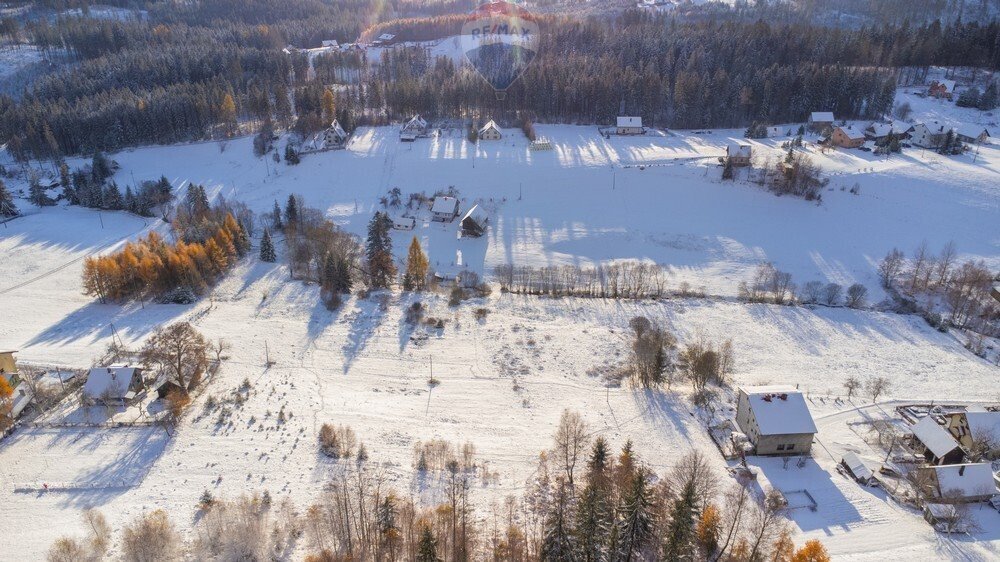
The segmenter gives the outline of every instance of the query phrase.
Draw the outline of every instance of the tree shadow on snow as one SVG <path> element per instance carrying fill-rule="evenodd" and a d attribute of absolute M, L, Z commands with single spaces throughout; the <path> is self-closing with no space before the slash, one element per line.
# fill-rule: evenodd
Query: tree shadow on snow
<path fill-rule="evenodd" d="M 345 357 L 343 371 L 346 374 L 359 354 L 363 351 L 370 339 L 374 336 L 385 317 L 390 301 L 390 295 L 383 293 L 375 293 L 368 298 L 356 300 L 356 312 L 350 320 L 350 324 L 347 339 L 342 349 Z"/>
<path fill-rule="evenodd" d="M 665 437 L 667 442 L 675 441 L 674 436 L 680 436 L 692 445 L 692 438 L 689 431 L 689 424 L 699 423 L 693 414 L 680 406 L 680 397 L 674 392 L 635 387 L 632 390 L 632 397 L 643 418 L 647 420 L 655 430 Z"/>
<path fill-rule="evenodd" d="M 168 324 L 202 304 L 201 300 L 189 305 L 159 304 L 146 303 L 143 307 L 135 302 L 123 305 L 92 302 L 72 312 L 39 333 L 26 343 L 25 347 L 42 344 L 67 344 L 84 340 L 88 343 L 93 344 L 104 338 L 111 338 L 114 334 L 112 325 L 119 336 L 126 340 L 135 340 L 150 333 L 161 325 Z"/>

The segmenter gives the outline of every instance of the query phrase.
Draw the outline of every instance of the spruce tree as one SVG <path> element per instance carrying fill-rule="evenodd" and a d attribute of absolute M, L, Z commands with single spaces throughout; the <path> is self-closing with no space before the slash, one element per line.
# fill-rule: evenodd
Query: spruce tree
<path fill-rule="evenodd" d="M 670 521 L 665 531 L 663 550 L 664 559 L 681 561 L 694 559 L 696 554 L 695 541 L 695 529 L 697 513 L 697 491 L 693 480 L 688 480 L 685 484 L 679 497 L 675 501 L 670 513 Z"/>
<path fill-rule="evenodd" d="M 55 203 L 48 195 L 45 188 L 41 184 L 37 176 L 32 175 L 29 181 L 29 201 L 33 204 L 40 207 L 54 205 Z"/>
<path fill-rule="evenodd" d="M 384 289 L 389 287 L 396 275 L 396 268 L 392 258 L 391 245 L 391 239 L 389 233 L 391 222 L 387 215 L 377 211 L 369 223 L 366 245 L 366 254 L 368 266 L 369 281 L 372 289 Z"/>
<path fill-rule="evenodd" d="M 291 165 L 296 165 L 300 163 L 300 157 L 298 153 L 290 143 L 286 145 L 285 154 L 285 160 Z"/>
<path fill-rule="evenodd" d="M 285 216 L 285 223 L 287 226 L 294 227 L 298 225 L 300 212 L 299 205 L 294 195 L 290 194 L 286 203 Z"/>
<path fill-rule="evenodd" d="M 98 151 L 94 155 L 92 159 L 92 166 L 91 171 L 93 182 L 100 185 L 113 174 L 111 162 L 109 160 L 103 153 Z"/>
<path fill-rule="evenodd" d="M 124 209 L 124 201 L 120 190 L 117 184 L 112 181 L 104 188 L 103 204 L 103 208 L 110 210 L 120 210 Z"/>
<path fill-rule="evenodd" d="M 577 545 L 580 559 L 585 562 L 598 562 L 606 559 L 613 523 L 611 467 L 611 460 L 605 439 L 599 437 L 594 443 L 588 463 L 585 486 L 581 494 L 577 512 L 575 531 Z"/>
<path fill-rule="evenodd" d="M 573 542 L 573 535 L 571 525 L 571 497 L 569 485 L 560 479 L 556 486 L 555 495 L 551 506 L 544 522 L 544 532 L 541 556 L 541 560 L 557 562 L 570 562 L 575 560 L 575 550 Z"/>
<path fill-rule="evenodd" d="M 406 270 L 403 279 L 403 288 L 408 291 L 421 290 L 426 286 L 426 280 L 428 273 L 429 261 L 424 253 L 416 236 L 414 236 L 409 248 Z"/>
<path fill-rule="evenodd" d="M 0 217 L 8 218 L 11 217 L 18 216 L 19 212 L 13 200 L 13 196 L 4 183 L 2 179 L 0 179 Z"/>
<path fill-rule="evenodd" d="M 260 248 L 260 260 L 264 262 L 273 263 L 276 261 L 276 255 L 269 229 L 265 229 L 263 235 Z"/>
<path fill-rule="evenodd" d="M 429 525 L 424 525 L 419 540 L 416 558 L 416 562 L 441 562 L 436 553 L 437 541 Z"/>
<path fill-rule="evenodd" d="M 274 207 L 272 213 L 272 224 L 275 229 L 279 231 L 284 230 L 284 225 L 282 219 L 282 212 L 280 207 L 277 201 L 275 199 L 274 203 Z"/>
<path fill-rule="evenodd" d="M 631 562 L 643 559 L 643 552 L 649 545 L 653 537 L 652 531 L 653 527 L 652 494 L 649 488 L 646 474 L 641 470 L 637 470 L 623 492 L 619 507 L 620 516 L 616 526 L 616 535 L 617 539 L 615 559 L 624 562 Z"/>

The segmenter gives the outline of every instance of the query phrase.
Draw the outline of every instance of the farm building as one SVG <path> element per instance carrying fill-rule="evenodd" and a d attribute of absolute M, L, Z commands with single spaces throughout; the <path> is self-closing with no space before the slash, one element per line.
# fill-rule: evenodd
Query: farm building
<path fill-rule="evenodd" d="M 991 412 L 985 411 L 971 411 L 952 413 L 947 417 L 945 428 L 958 442 L 965 450 L 979 454 L 985 454 L 990 457 L 1000 457 L 1000 412 Z"/>
<path fill-rule="evenodd" d="M 485 234 L 489 222 L 489 218 L 485 211 L 477 204 L 471 207 L 463 216 L 460 223 L 463 235 L 473 237 L 479 237 Z"/>
<path fill-rule="evenodd" d="M 142 387 L 142 369 L 125 365 L 112 365 L 107 367 L 95 367 L 90 370 L 83 388 L 84 396 L 93 401 L 107 404 L 130 401 Z"/>
<path fill-rule="evenodd" d="M 751 146 L 746 144 L 734 144 L 736 143 L 727 145 L 727 156 L 731 165 L 735 167 L 744 167 L 750 165 L 752 150 Z"/>
<path fill-rule="evenodd" d="M 910 428 L 914 438 L 914 448 L 923 455 L 928 462 L 934 465 L 952 464 L 961 462 L 964 454 L 958 444 L 949 432 L 935 421 L 931 416 L 926 416 Z"/>
<path fill-rule="evenodd" d="M 795 387 L 780 385 L 771 386 L 739 387 L 736 421 L 740 429 L 754 445 L 756 455 L 764 455 L 806 454 L 810 451 L 813 438 L 817 430 L 802 394 Z"/>
<path fill-rule="evenodd" d="M 900 121 L 895 121 L 891 123 L 886 123 L 874 122 L 870 124 L 865 128 L 864 133 L 867 139 L 872 140 L 879 144 L 886 142 L 891 134 L 896 136 L 897 139 L 903 139 L 908 138 L 909 134 L 913 129 L 913 126 Z"/>
<path fill-rule="evenodd" d="M 911 135 L 911 143 L 919 147 L 926 148 L 936 148 L 943 144 L 951 127 L 937 121 L 931 121 L 926 123 L 918 123 L 914 125 Z"/>
<path fill-rule="evenodd" d="M 934 80 L 928 88 L 928 95 L 932 97 L 951 100 L 953 96 L 955 87 L 955 80 Z"/>
<path fill-rule="evenodd" d="M 970 124 L 964 124 L 956 127 L 955 132 L 956 136 L 960 141 L 968 143 L 980 143 L 985 142 L 990 136 L 989 130 L 985 126 Z"/>
<path fill-rule="evenodd" d="M 478 132 L 478 138 L 481 140 L 499 140 L 502 138 L 502 134 L 497 124 L 493 120 L 489 120 Z"/>
<path fill-rule="evenodd" d="M 329 128 L 324 133 L 324 146 L 327 148 L 331 148 L 343 146 L 346 142 L 348 138 L 348 135 L 336 119 L 334 119 Z"/>
<path fill-rule="evenodd" d="M 831 136 L 831 141 L 833 145 L 843 148 L 857 148 L 863 145 L 865 141 L 865 136 L 864 132 L 852 126 L 837 126 L 834 130 Z"/>
<path fill-rule="evenodd" d="M 333 49 L 339 48 L 339 44 L 337 40 L 323 40 L 321 43 L 322 47 L 329 48 L 335 48 Z"/>
<path fill-rule="evenodd" d="M 16 419 L 31 402 L 34 396 L 33 392 L 26 382 L 22 382 L 15 388 L 12 397 L 11 409 L 8 414 L 11 419 Z"/>
<path fill-rule="evenodd" d="M 401 127 L 401 138 L 404 140 L 408 140 L 403 137 L 409 137 L 413 139 L 425 136 L 428 134 L 428 123 L 417 114 Z"/>
<path fill-rule="evenodd" d="M 393 228 L 397 230 L 414 230 L 416 222 L 414 217 L 408 216 L 403 216 L 399 217 L 393 217 Z"/>
<path fill-rule="evenodd" d="M 812 112 L 809 117 L 808 121 L 808 125 L 810 129 L 816 132 L 823 132 L 827 127 L 832 127 L 835 121 L 834 114 L 831 112 Z"/>
<path fill-rule="evenodd" d="M 440 222 L 451 222 L 457 216 L 459 203 L 456 198 L 447 196 L 439 196 L 434 199 L 431 211 L 432 215 L 432 220 Z"/>
<path fill-rule="evenodd" d="M 553 145 L 550 140 L 545 137 L 540 137 L 530 143 L 529 148 L 532 150 L 553 150 Z"/>
<path fill-rule="evenodd" d="M 616 123 L 616 134 L 621 135 L 640 135 L 645 133 L 641 117 L 633 116 L 618 116 Z"/>
<path fill-rule="evenodd" d="M 924 493 L 938 503 L 965 503 L 989 500 L 997 493 L 996 481 L 990 463 L 985 463 L 919 467 L 920 475 L 919 481 Z"/>

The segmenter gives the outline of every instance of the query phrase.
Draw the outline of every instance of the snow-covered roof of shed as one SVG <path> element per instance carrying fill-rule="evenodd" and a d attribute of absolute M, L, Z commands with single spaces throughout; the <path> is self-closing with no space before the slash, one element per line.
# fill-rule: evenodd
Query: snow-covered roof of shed
<path fill-rule="evenodd" d="M 872 471 L 855 452 L 848 452 L 843 455 L 843 462 L 856 478 L 867 480 L 873 477 L 874 475 Z"/>
<path fill-rule="evenodd" d="M 112 398 L 122 398 L 129 390 L 129 385 L 137 368 L 121 365 L 114 365 L 106 367 L 96 367 L 91 369 L 83 388 L 83 392 L 92 397 L 101 397 L 106 395 Z"/>
<path fill-rule="evenodd" d="M 911 427 L 912 433 L 937 457 L 943 457 L 954 449 L 958 447 L 958 444 L 950 433 L 940 425 L 930 416 L 926 416 Z"/>
<path fill-rule="evenodd" d="M 456 212 L 458 205 L 458 201 L 456 198 L 447 196 L 439 196 L 435 198 L 431 209 L 433 213 L 452 213 Z"/>
<path fill-rule="evenodd" d="M 954 90 L 956 84 L 954 80 L 937 80 L 936 83 L 941 86 L 944 86 L 947 92 L 951 93 L 955 91 Z"/>
<path fill-rule="evenodd" d="M 802 394 L 793 387 L 785 385 L 771 385 L 769 386 L 743 387 L 739 389 L 748 396 L 749 404 L 756 420 L 760 435 L 780 435 L 816 433 L 817 429 Z"/>
<path fill-rule="evenodd" d="M 835 121 L 834 114 L 831 112 L 812 112 L 809 119 L 813 122 L 831 122 Z"/>
<path fill-rule="evenodd" d="M 421 128 L 427 128 L 427 123 L 418 113 L 405 124 L 404 129 Z"/>
<path fill-rule="evenodd" d="M 486 221 L 488 219 L 488 215 L 480 205 L 475 204 L 462 216 L 461 220 L 463 221 L 468 218 L 471 218 L 482 226 Z"/>
<path fill-rule="evenodd" d="M 751 146 L 746 144 L 731 143 L 727 147 L 727 155 L 732 157 L 733 156 L 749 158 L 751 155 Z"/>
<path fill-rule="evenodd" d="M 883 123 L 873 122 L 869 127 L 873 135 L 877 137 L 883 137 L 888 135 L 894 130 L 893 125 L 887 123 Z"/>
<path fill-rule="evenodd" d="M 966 497 L 995 494 L 997 490 L 992 468 L 989 463 L 977 463 L 973 464 L 949 465 L 933 467 L 937 476 L 938 486 L 943 496 L 957 492 L 962 497 Z"/>
<path fill-rule="evenodd" d="M 618 116 L 616 122 L 618 127 L 642 127 L 642 118 L 637 116 Z"/>

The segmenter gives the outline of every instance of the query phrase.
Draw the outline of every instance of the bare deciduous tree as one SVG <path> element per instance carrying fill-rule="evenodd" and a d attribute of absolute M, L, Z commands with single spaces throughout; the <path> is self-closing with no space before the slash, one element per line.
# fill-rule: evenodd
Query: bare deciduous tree
<path fill-rule="evenodd" d="M 574 412 L 567 409 L 563 411 L 558 428 L 554 436 L 555 445 L 554 452 L 554 460 L 562 469 L 570 489 L 574 489 L 574 479 L 576 467 L 581 458 L 585 455 L 589 441 L 586 425 L 578 412 Z"/>
<path fill-rule="evenodd" d="M 860 380 L 855 376 L 851 375 L 844 381 L 843 385 L 848 394 L 847 395 L 847 399 L 850 400 L 855 392 L 861 388 L 862 384 Z"/>
<path fill-rule="evenodd" d="M 181 551 L 181 538 L 164 510 L 156 510 L 141 517 L 124 529 L 121 547 L 123 560 L 127 562 L 148 562 L 171 561 L 180 559 Z"/>
<path fill-rule="evenodd" d="M 883 286 L 887 288 L 891 287 L 901 274 L 904 263 L 904 253 L 897 248 L 892 248 L 879 264 L 878 269 L 879 275 Z"/>
<path fill-rule="evenodd" d="M 886 376 L 871 376 L 865 383 L 865 390 L 871 398 L 873 403 L 878 401 L 878 399 L 889 391 L 891 387 L 891 382 Z"/>
<path fill-rule="evenodd" d="M 156 330 L 144 347 L 141 354 L 142 361 L 149 365 L 158 365 L 167 373 L 169 378 L 185 390 L 189 390 L 191 383 L 203 374 L 207 366 L 208 340 L 186 321 Z"/>

